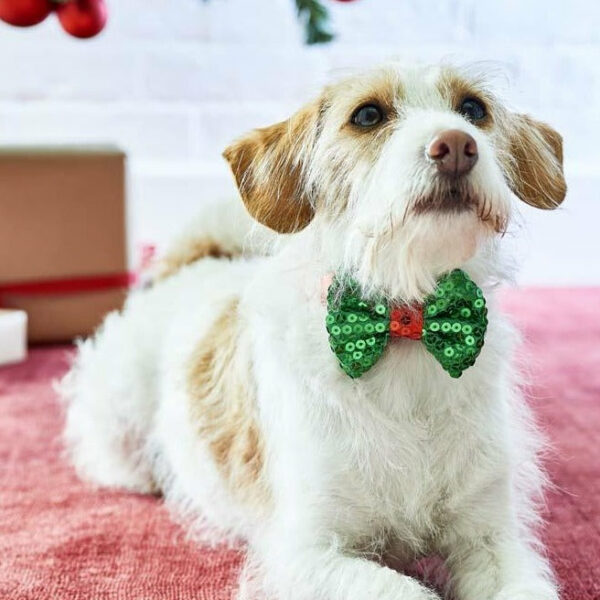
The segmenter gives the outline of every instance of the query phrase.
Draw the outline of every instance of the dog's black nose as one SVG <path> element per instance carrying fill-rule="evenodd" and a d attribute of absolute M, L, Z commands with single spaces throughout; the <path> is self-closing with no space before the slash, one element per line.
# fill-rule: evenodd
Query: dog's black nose
<path fill-rule="evenodd" d="M 478 151 L 477 144 L 473 137 L 467 133 L 459 130 L 446 130 L 437 135 L 431 142 L 427 150 L 427 154 L 435 163 L 439 172 L 448 175 L 457 177 L 468 173 L 476 163 L 478 158 Z"/>

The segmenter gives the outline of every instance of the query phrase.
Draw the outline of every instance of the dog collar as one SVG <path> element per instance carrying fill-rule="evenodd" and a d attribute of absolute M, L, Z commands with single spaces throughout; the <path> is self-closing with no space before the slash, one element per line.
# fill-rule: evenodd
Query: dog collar
<path fill-rule="evenodd" d="M 453 378 L 461 377 L 463 371 L 474 364 L 482 348 L 488 321 L 486 303 L 482 291 L 464 271 L 458 269 L 444 275 L 438 280 L 435 291 L 420 305 L 390 305 L 383 298 L 363 299 L 359 284 L 352 279 L 334 276 L 327 292 L 327 311 L 326 324 L 331 348 L 345 373 L 352 378 L 358 378 L 371 368 L 380 358 L 391 338 L 399 337 L 422 341 L 427 349 Z"/>

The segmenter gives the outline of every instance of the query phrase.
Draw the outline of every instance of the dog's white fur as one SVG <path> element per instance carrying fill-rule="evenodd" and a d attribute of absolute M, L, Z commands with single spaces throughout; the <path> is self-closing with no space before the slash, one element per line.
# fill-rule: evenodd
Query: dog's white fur
<path fill-rule="evenodd" d="M 386 555 L 403 564 L 428 553 L 445 558 L 454 592 L 460 600 L 554 600 L 557 587 L 536 538 L 537 506 L 545 476 L 538 465 L 540 439 L 518 388 L 511 356 L 517 335 L 495 306 L 495 287 L 507 275 L 497 233 L 513 212 L 519 167 L 510 153 L 511 135 L 530 156 L 541 157 L 539 182 L 560 178 L 560 160 L 540 131 L 529 131 L 529 141 L 520 140 L 512 114 L 489 99 L 495 122 L 484 130 L 459 115 L 439 86 L 444 72 L 437 68 L 407 70 L 388 67 L 327 88 L 313 117 L 302 116 L 303 135 L 298 138 L 294 117 L 285 128 L 293 133 L 283 157 L 268 149 L 243 174 L 240 185 L 250 212 L 261 216 L 244 184 L 267 182 L 291 160 L 310 203 L 316 214 L 306 228 L 287 237 L 270 256 L 244 256 L 231 261 L 205 257 L 148 289 L 131 294 L 122 312 L 110 314 L 96 336 L 81 345 L 77 359 L 63 386 L 67 404 L 66 440 L 78 473 L 100 484 L 146 492 L 161 489 L 168 503 L 226 536 L 248 540 L 252 566 L 241 595 L 257 586 L 268 596 L 284 600 L 420 600 L 437 596 L 420 582 L 382 564 Z M 489 305 L 489 326 L 483 351 L 476 364 L 457 380 L 450 378 L 417 341 L 393 341 L 377 365 L 354 381 L 342 373 L 328 344 L 320 286 L 323 275 L 335 271 L 353 274 L 367 293 L 378 291 L 397 301 L 420 299 L 433 288 L 437 275 L 455 267 L 463 268 L 483 289 Z M 239 350 L 250 361 L 256 399 L 255 414 L 265 451 L 263 473 L 270 495 L 262 507 L 245 505 L 229 486 L 190 415 L 189 366 L 194 352 L 232 297 L 239 300 Z M 468 178 L 472 191 L 495 219 L 495 227 L 477 210 L 414 213 L 410 204 L 436 186 L 435 168 L 426 160 L 424 149 L 435 134 L 454 127 L 470 133 L 478 143 L 479 161 Z M 357 103 L 382 89 L 392 93 L 394 116 L 380 133 L 357 132 L 345 123 Z M 235 206 L 226 205 L 212 214 L 210 237 L 231 244 L 232 219 L 237 219 L 240 246 L 251 225 Z M 234 172 L 254 142 L 248 137 L 229 156 Z M 272 202 L 282 200 L 271 190 Z"/>

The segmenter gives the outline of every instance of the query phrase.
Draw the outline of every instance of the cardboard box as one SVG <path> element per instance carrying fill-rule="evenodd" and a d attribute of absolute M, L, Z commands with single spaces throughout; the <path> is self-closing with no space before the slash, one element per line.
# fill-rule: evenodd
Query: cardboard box
<path fill-rule="evenodd" d="M 25 359 L 27 351 L 27 317 L 25 311 L 13 310 L 0 310 L 0 365 L 4 365 L 20 361 Z"/>
<path fill-rule="evenodd" d="M 0 149 L 0 254 L 0 307 L 17 308 L 27 312 L 29 320 L 29 342 L 63 341 L 91 333 L 107 312 L 120 307 L 125 296 L 127 268 L 125 223 L 125 155 L 114 148 L 11 148 Z"/>

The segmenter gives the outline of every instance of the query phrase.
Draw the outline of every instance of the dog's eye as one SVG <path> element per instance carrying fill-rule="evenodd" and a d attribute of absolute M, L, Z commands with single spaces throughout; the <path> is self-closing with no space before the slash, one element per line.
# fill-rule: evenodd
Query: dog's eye
<path fill-rule="evenodd" d="M 487 116 L 487 111 L 485 105 L 480 100 L 473 98 L 466 98 L 462 103 L 459 109 L 460 114 L 461 114 L 471 121 L 474 122 L 480 121 Z"/>
<path fill-rule="evenodd" d="M 367 104 L 356 109 L 352 116 L 351 121 L 354 124 L 361 127 L 372 127 L 380 123 L 383 119 L 383 112 L 377 105 L 371 104 Z"/>

